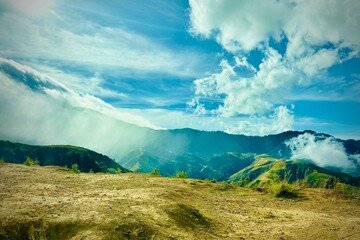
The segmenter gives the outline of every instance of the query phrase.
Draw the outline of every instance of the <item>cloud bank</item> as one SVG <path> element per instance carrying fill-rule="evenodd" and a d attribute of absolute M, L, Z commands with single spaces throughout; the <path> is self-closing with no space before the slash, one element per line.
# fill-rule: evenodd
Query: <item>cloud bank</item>
<path fill-rule="evenodd" d="M 150 122 L 143 118 L 121 109 L 117 109 L 93 96 L 78 94 L 55 80 L 27 66 L 5 59 L 0 59 L 0 139 L 36 144 L 68 144 L 86 147 L 99 152 L 104 153 L 114 158 L 118 158 L 121 153 L 129 147 L 143 143 L 146 139 L 146 132 L 140 128 L 127 124 L 126 122 L 143 126 L 156 128 Z"/>
<path fill-rule="evenodd" d="M 356 168 L 356 166 L 359 166 L 359 157 L 356 155 L 347 155 L 347 154 L 342 143 L 332 137 L 324 137 L 320 138 L 313 135 L 309 133 L 305 133 L 297 137 L 290 139 L 286 144 L 290 149 L 292 154 L 291 159 L 311 160 L 315 164 L 321 167 L 350 168 Z"/>

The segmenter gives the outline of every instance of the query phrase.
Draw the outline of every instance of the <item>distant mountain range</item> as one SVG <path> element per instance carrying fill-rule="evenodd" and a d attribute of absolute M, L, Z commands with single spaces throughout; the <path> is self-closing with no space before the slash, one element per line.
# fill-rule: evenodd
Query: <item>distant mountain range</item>
<path fill-rule="evenodd" d="M 305 134 L 310 134 L 320 141 L 326 139 L 331 139 L 334 144 L 340 144 L 343 146 L 344 154 L 357 156 L 360 152 L 360 141 L 352 140 L 344 140 L 336 139 L 326 134 L 319 134 L 312 131 L 290 131 L 274 135 L 264 136 L 263 137 L 257 136 L 233 135 L 222 132 L 209 132 L 190 129 L 180 129 L 176 130 L 148 130 L 146 135 L 147 141 L 143 143 L 139 143 L 120 157 L 118 161 L 125 167 L 133 171 L 144 172 L 149 172 L 158 167 L 161 174 L 167 176 L 173 175 L 178 171 L 187 171 L 190 177 L 206 179 L 228 180 L 231 175 L 250 165 L 254 162 L 257 155 L 262 154 L 275 158 L 288 159 L 292 158 L 292 153 L 287 143 L 292 139 L 297 138 Z M 349 159 L 355 167 L 349 169 L 338 167 L 335 163 L 327 168 L 335 172 L 345 172 L 356 176 L 360 175 L 358 161 Z M 302 159 L 305 162 L 312 164 L 312 159 Z"/>
<path fill-rule="evenodd" d="M 33 146 L 2 141 L 0 143 L 0 157 L 9 162 L 22 163 L 27 156 L 38 160 L 40 165 L 70 166 L 77 163 L 81 171 L 105 172 L 110 168 L 126 170 L 122 166 L 133 171 L 149 173 L 157 167 L 161 175 L 168 176 L 174 175 L 179 171 L 186 171 L 189 177 L 222 181 L 232 181 L 244 178 L 254 181 L 267 171 L 254 171 L 258 169 L 274 170 L 269 164 L 257 169 L 262 162 L 263 156 L 276 162 L 281 158 L 287 170 L 292 168 L 289 159 L 300 160 L 304 164 L 304 168 L 330 175 L 339 172 L 350 175 L 336 175 L 345 181 L 352 182 L 351 177 L 360 177 L 360 140 L 340 140 L 329 135 L 310 131 L 291 131 L 265 136 L 256 136 L 234 135 L 223 132 L 208 132 L 191 129 L 159 130 L 135 125 L 124 121 L 133 119 L 140 120 L 130 114 L 114 108 L 100 99 L 90 95 L 77 93 L 55 80 L 28 67 L 7 59 L 0 59 L 1 80 L 8 88 L 0 88 L 0 138 L 17 142 L 44 144 L 52 143 L 64 143 L 76 146 L 84 146 L 89 149 L 69 146 Z M 103 153 L 112 158 L 99 154 L 88 149 Z M 290 142 L 297 143 L 291 146 Z M 147 126 L 146 121 L 142 126 Z"/>
<path fill-rule="evenodd" d="M 84 148 L 69 146 L 34 146 L 6 141 L 0 141 L 0 157 L 7 162 L 23 163 L 27 156 L 39 161 L 40 165 L 70 166 L 76 163 L 81 171 L 107 172 L 109 168 L 115 169 L 120 168 L 122 172 L 130 171 L 149 173 L 157 168 L 162 176 L 172 176 L 181 171 L 186 171 L 189 177 L 194 178 L 234 182 L 252 186 L 256 186 L 275 178 L 286 179 L 290 182 L 306 179 L 311 186 L 319 186 L 332 176 L 342 182 L 354 185 L 360 185 L 358 168 L 352 169 L 352 176 L 346 173 L 346 169 L 333 167 L 323 168 L 312 164 L 311 159 L 295 160 L 289 160 L 291 152 L 287 144 L 289 140 L 300 136 L 306 133 L 314 135 L 319 139 L 325 139 L 332 136 L 324 134 L 318 134 L 311 131 L 300 132 L 296 131 L 285 132 L 280 134 L 261 137 L 252 137 L 241 135 L 232 135 L 221 132 L 208 132 L 189 129 L 171 130 L 155 130 L 131 126 L 147 132 L 147 141 L 139 142 L 137 147 L 124 152 L 121 156 L 118 163 L 108 157 Z M 360 153 L 360 141 L 334 139 L 344 146 L 346 153 L 355 155 Z"/>

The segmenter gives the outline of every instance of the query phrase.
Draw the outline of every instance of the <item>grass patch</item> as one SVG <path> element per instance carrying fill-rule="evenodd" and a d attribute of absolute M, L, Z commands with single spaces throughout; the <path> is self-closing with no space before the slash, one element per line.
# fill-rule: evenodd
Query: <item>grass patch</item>
<path fill-rule="evenodd" d="M 188 176 L 187 177 L 187 172 L 185 171 L 181 171 L 177 172 L 174 176 L 176 178 L 187 178 Z"/>
<path fill-rule="evenodd" d="M 217 187 L 216 185 L 215 190 L 224 191 L 231 191 L 236 190 L 237 186 L 233 184 L 229 183 L 220 183 L 222 184 L 217 184 Z"/>
<path fill-rule="evenodd" d="M 292 184 L 290 184 L 286 181 L 283 181 L 279 182 L 274 182 L 270 184 L 269 190 L 272 195 L 276 197 L 291 198 L 295 198 L 299 197 L 299 189 L 296 185 Z"/>
<path fill-rule="evenodd" d="M 76 173 L 80 173 L 81 172 L 78 168 L 78 165 L 76 164 L 72 164 L 71 169 L 72 172 Z"/>
<path fill-rule="evenodd" d="M 57 240 L 70 239 L 75 236 L 81 231 L 88 229 L 90 227 L 80 222 L 55 222 L 57 223 L 48 222 L 44 219 L 41 220 L 28 222 L 18 223 L 14 223 L 11 225 L 4 225 L 0 227 L 0 239 L 5 240 L 21 239 L 22 240 L 48 240 L 46 239 Z"/>
<path fill-rule="evenodd" d="M 156 230 L 151 226 L 142 222 L 138 221 L 139 222 L 123 223 L 121 224 L 116 226 L 113 230 L 111 236 L 108 237 L 111 239 L 122 239 L 141 240 L 145 240 L 156 239 Z"/>
<path fill-rule="evenodd" d="M 154 168 L 152 172 L 150 174 L 154 176 L 161 176 L 159 172 L 158 168 Z"/>
<path fill-rule="evenodd" d="M 350 198 L 360 199 L 360 189 L 357 187 L 342 183 L 338 182 L 339 183 L 336 183 L 334 188 L 335 190 L 335 191 L 344 196 Z"/>
<path fill-rule="evenodd" d="M 175 221 L 175 222 L 179 227 L 195 229 L 196 228 L 203 228 L 207 229 L 211 228 L 211 224 L 210 220 L 201 214 L 199 210 L 191 206 L 183 204 L 177 204 L 175 208 L 175 209 L 168 211 L 168 214 L 171 219 Z"/>
<path fill-rule="evenodd" d="M 38 161 L 30 158 L 31 157 L 26 157 L 26 158 L 23 164 L 27 166 L 32 166 L 37 165 L 40 163 Z"/>

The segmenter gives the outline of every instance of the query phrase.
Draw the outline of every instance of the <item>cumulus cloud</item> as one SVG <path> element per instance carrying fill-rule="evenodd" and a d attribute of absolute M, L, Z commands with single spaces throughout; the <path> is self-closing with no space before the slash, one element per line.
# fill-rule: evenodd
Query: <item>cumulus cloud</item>
<path fill-rule="evenodd" d="M 354 168 L 356 167 L 354 159 L 359 158 L 355 155 L 348 156 L 346 152 L 342 143 L 332 137 L 324 137 L 320 138 L 309 133 L 305 133 L 297 137 L 290 139 L 286 144 L 290 149 L 292 154 L 291 159 L 295 159 L 310 160 L 315 164 L 321 167 L 350 168 Z M 358 159 L 356 162 L 358 163 Z"/>
<path fill-rule="evenodd" d="M 269 113 L 274 112 L 277 106 L 286 104 L 291 97 L 292 90 L 296 88 L 310 86 L 315 83 L 327 81 L 323 76 L 330 67 L 355 57 L 359 57 L 360 43 L 360 32 L 355 30 L 360 24 L 360 2 L 355 0 L 337 1 L 328 1 L 324 0 L 316 1 L 278 1 L 274 0 L 264 1 L 259 0 L 251 1 L 234 1 L 228 0 L 220 1 L 214 0 L 202 1 L 190 0 L 190 32 L 195 35 L 216 40 L 221 46 L 234 56 L 236 64 L 232 65 L 225 59 L 220 63 L 221 71 L 194 81 L 195 96 L 190 105 L 198 112 L 229 117 L 241 115 L 259 115 L 265 118 Z M 257 69 L 249 63 L 247 57 L 254 50 L 261 52 L 265 55 Z M 206 104 L 207 99 L 216 99 L 218 103 L 215 108 Z M 285 46 L 284 53 L 272 46 L 273 42 Z M 244 69 L 240 68 L 245 68 L 250 74 L 244 75 Z M 269 129 L 274 128 L 269 124 Z"/>
<path fill-rule="evenodd" d="M 223 104 L 218 106 L 217 113 L 225 117 L 241 114 L 263 114 L 272 109 L 273 105 L 281 103 L 283 99 L 289 92 L 294 84 L 300 84 L 301 79 L 295 78 L 295 73 L 289 69 L 282 65 L 282 56 L 276 51 L 270 48 L 267 53 L 267 59 L 259 65 L 259 70 L 251 78 L 242 77 L 237 74 L 236 69 L 245 65 L 248 69 L 253 70 L 247 62 L 232 66 L 224 59 L 220 65 L 223 71 L 211 75 L 211 76 L 195 80 L 194 82 L 196 99 L 200 99 L 206 97 L 217 97 L 223 100 Z"/>
<path fill-rule="evenodd" d="M 279 41 L 283 34 L 288 38 L 289 42 L 287 54 L 294 57 L 312 51 L 310 47 L 324 44 L 329 42 L 358 48 L 360 40 L 360 35 L 359 31 L 355 31 L 359 25 L 360 17 L 359 18 L 360 5 L 357 0 L 333 1 L 324 0 L 316 1 L 307 0 L 281 1 L 272 0 L 266 1 L 259 0 L 251 1 L 234 1 L 228 0 L 220 1 L 214 0 L 202 1 L 190 0 L 191 12 L 190 11 L 191 25 L 191 32 L 208 38 L 213 37 L 225 48 L 230 51 L 235 51 L 242 50 L 249 51 L 264 43 L 267 43 L 271 37 Z"/>
<path fill-rule="evenodd" d="M 275 134 L 294 129 L 293 128 L 294 122 L 294 117 L 291 111 L 285 106 L 280 106 L 275 109 L 274 113 L 269 116 L 262 116 L 258 117 L 254 116 L 251 117 L 247 120 L 240 120 L 232 125 L 226 126 L 226 132 L 232 134 L 241 134 L 257 136 L 262 136 L 271 134 Z"/>

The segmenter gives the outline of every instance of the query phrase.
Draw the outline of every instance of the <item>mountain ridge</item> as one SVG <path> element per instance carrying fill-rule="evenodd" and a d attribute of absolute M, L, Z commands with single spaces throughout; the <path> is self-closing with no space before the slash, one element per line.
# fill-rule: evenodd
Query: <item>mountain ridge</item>
<path fill-rule="evenodd" d="M 51 145 L 43 146 L 31 145 L 0 140 L 0 158 L 6 162 L 11 163 L 23 163 L 28 157 L 37 161 L 39 165 L 44 166 L 52 165 L 71 168 L 72 164 L 77 164 L 78 169 L 83 172 L 87 172 L 91 171 L 96 172 L 106 172 L 110 169 L 120 169 L 121 172 L 128 172 L 128 170 L 113 160 L 106 156 L 86 148 L 69 145 Z"/>

